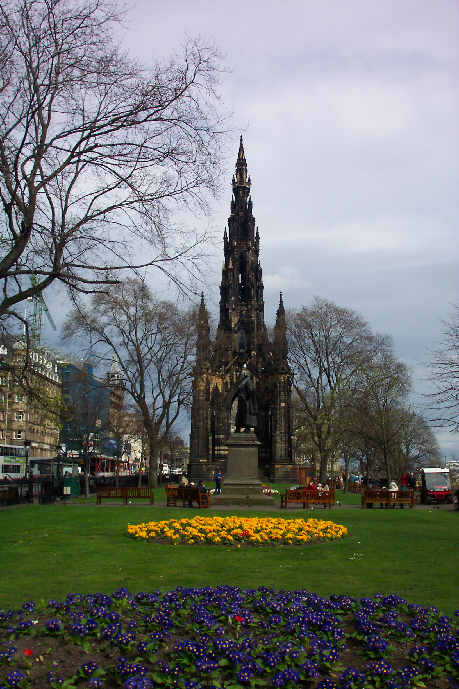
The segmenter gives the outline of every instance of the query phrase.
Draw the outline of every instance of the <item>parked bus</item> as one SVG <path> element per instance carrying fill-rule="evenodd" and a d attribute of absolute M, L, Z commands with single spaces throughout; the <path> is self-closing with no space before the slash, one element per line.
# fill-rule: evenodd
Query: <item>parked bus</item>
<path fill-rule="evenodd" d="M 19 446 L 2 444 L 0 447 L 0 480 L 3 479 L 11 480 L 22 479 L 25 477 L 26 467 L 26 448 L 23 446 Z"/>
<path fill-rule="evenodd" d="M 55 479 L 62 479 L 65 475 L 78 476 L 81 472 L 79 462 L 70 460 L 55 457 L 51 458 L 30 458 L 30 467 L 31 473 L 34 479 L 37 479 L 53 477 Z"/>
<path fill-rule="evenodd" d="M 452 503 L 453 499 L 449 469 L 443 468 L 423 468 L 421 471 L 421 478 L 422 482 L 421 489 L 421 502 L 425 504 L 445 502 Z"/>

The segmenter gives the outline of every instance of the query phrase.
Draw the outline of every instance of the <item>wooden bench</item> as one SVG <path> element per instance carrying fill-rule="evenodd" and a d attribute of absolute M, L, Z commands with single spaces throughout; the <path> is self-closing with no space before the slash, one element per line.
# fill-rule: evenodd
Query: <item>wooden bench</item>
<path fill-rule="evenodd" d="M 139 498 L 148 498 L 151 505 L 154 503 L 154 493 L 153 488 L 146 486 L 137 487 L 133 486 L 124 486 L 122 487 L 105 487 L 97 489 L 97 504 L 100 506 L 102 498 L 115 498 L 122 499 L 124 504 L 128 504 L 128 500 L 131 500 Z"/>
<path fill-rule="evenodd" d="M 166 495 L 166 506 L 177 506 L 178 492 L 179 486 L 175 485 L 171 485 L 167 484 L 165 487 Z"/>
<path fill-rule="evenodd" d="M 407 490 L 391 491 L 387 489 L 371 488 L 365 488 L 362 493 L 361 500 L 361 507 L 365 509 L 368 505 L 379 504 L 381 508 L 395 508 L 396 506 L 413 508 L 415 503 L 415 493 L 413 489 Z"/>
<path fill-rule="evenodd" d="M 196 502 L 199 508 L 207 508 L 210 506 L 209 493 L 201 491 L 198 486 L 177 486 L 177 499 L 181 500 L 183 506 L 193 507 L 193 502 Z"/>
<path fill-rule="evenodd" d="M 335 502 L 335 490 L 324 491 L 319 493 L 318 491 L 306 488 L 296 488 L 292 489 L 287 489 L 284 495 L 281 496 L 281 508 L 287 508 L 289 504 L 303 504 L 303 509 L 308 508 L 312 505 L 321 505 L 325 508 L 330 509 Z"/>

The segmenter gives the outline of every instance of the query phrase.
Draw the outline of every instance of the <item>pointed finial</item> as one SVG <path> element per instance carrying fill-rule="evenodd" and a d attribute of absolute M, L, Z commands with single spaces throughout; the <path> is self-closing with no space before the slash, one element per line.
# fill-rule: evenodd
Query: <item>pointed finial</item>
<path fill-rule="evenodd" d="M 238 154 L 238 161 L 241 160 L 245 160 L 245 156 L 244 151 L 242 134 L 240 137 L 240 144 Z"/>
<path fill-rule="evenodd" d="M 247 169 L 247 165 L 245 157 L 242 135 L 240 137 L 240 143 L 236 165 L 236 170 L 235 179 L 233 176 L 233 186 L 241 186 L 250 187 L 250 180 L 248 180 Z"/>
<path fill-rule="evenodd" d="M 284 317 L 285 313 L 285 311 L 283 301 L 283 296 L 282 292 L 280 292 L 280 296 L 279 305 L 277 312 L 277 317 Z"/>

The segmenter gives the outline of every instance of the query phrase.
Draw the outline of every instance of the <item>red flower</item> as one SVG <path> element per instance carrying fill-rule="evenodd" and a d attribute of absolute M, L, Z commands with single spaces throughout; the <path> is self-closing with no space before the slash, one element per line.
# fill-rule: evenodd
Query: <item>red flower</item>
<path fill-rule="evenodd" d="M 243 623 L 245 622 L 245 618 L 238 615 L 235 615 L 235 621 L 239 623 Z"/>
<path fill-rule="evenodd" d="M 33 651 L 30 649 L 24 649 L 24 655 L 28 656 L 29 657 L 33 655 Z"/>
<path fill-rule="evenodd" d="M 245 537 L 249 536 L 250 532 L 247 530 L 242 532 L 242 536 Z"/>

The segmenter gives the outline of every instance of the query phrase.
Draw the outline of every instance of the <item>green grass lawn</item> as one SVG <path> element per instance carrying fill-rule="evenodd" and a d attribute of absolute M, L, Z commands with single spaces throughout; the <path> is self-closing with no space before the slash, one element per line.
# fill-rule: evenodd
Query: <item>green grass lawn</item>
<path fill-rule="evenodd" d="M 126 536 L 126 524 L 153 519 L 212 514 L 212 510 L 201 512 L 194 509 L 137 506 L 59 505 L 27 506 L 0 511 L 2 537 L 0 547 L 0 607 L 14 606 L 27 599 L 58 598 L 69 592 L 110 592 L 123 585 L 133 592 L 189 586 L 230 584 L 252 589 L 261 585 L 288 589 L 305 588 L 323 595 L 334 593 L 364 596 L 379 592 L 395 592 L 412 602 L 437 606 L 448 615 L 459 606 L 457 592 L 459 561 L 457 547 L 458 512 L 434 510 L 361 510 L 341 507 L 331 510 L 269 512 L 266 516 L 299 517 L 311 516 L 333 520 L 349 527 L 349 536 L 341 541 L 303 546 L 244 547 L 237 549 L 226 546 L 171 546 L 135 541 Z M 242 511 L 231 512 L 253 516 L 263 513 Z M 219 510 L 218 515 L 230 513 Z"/>

